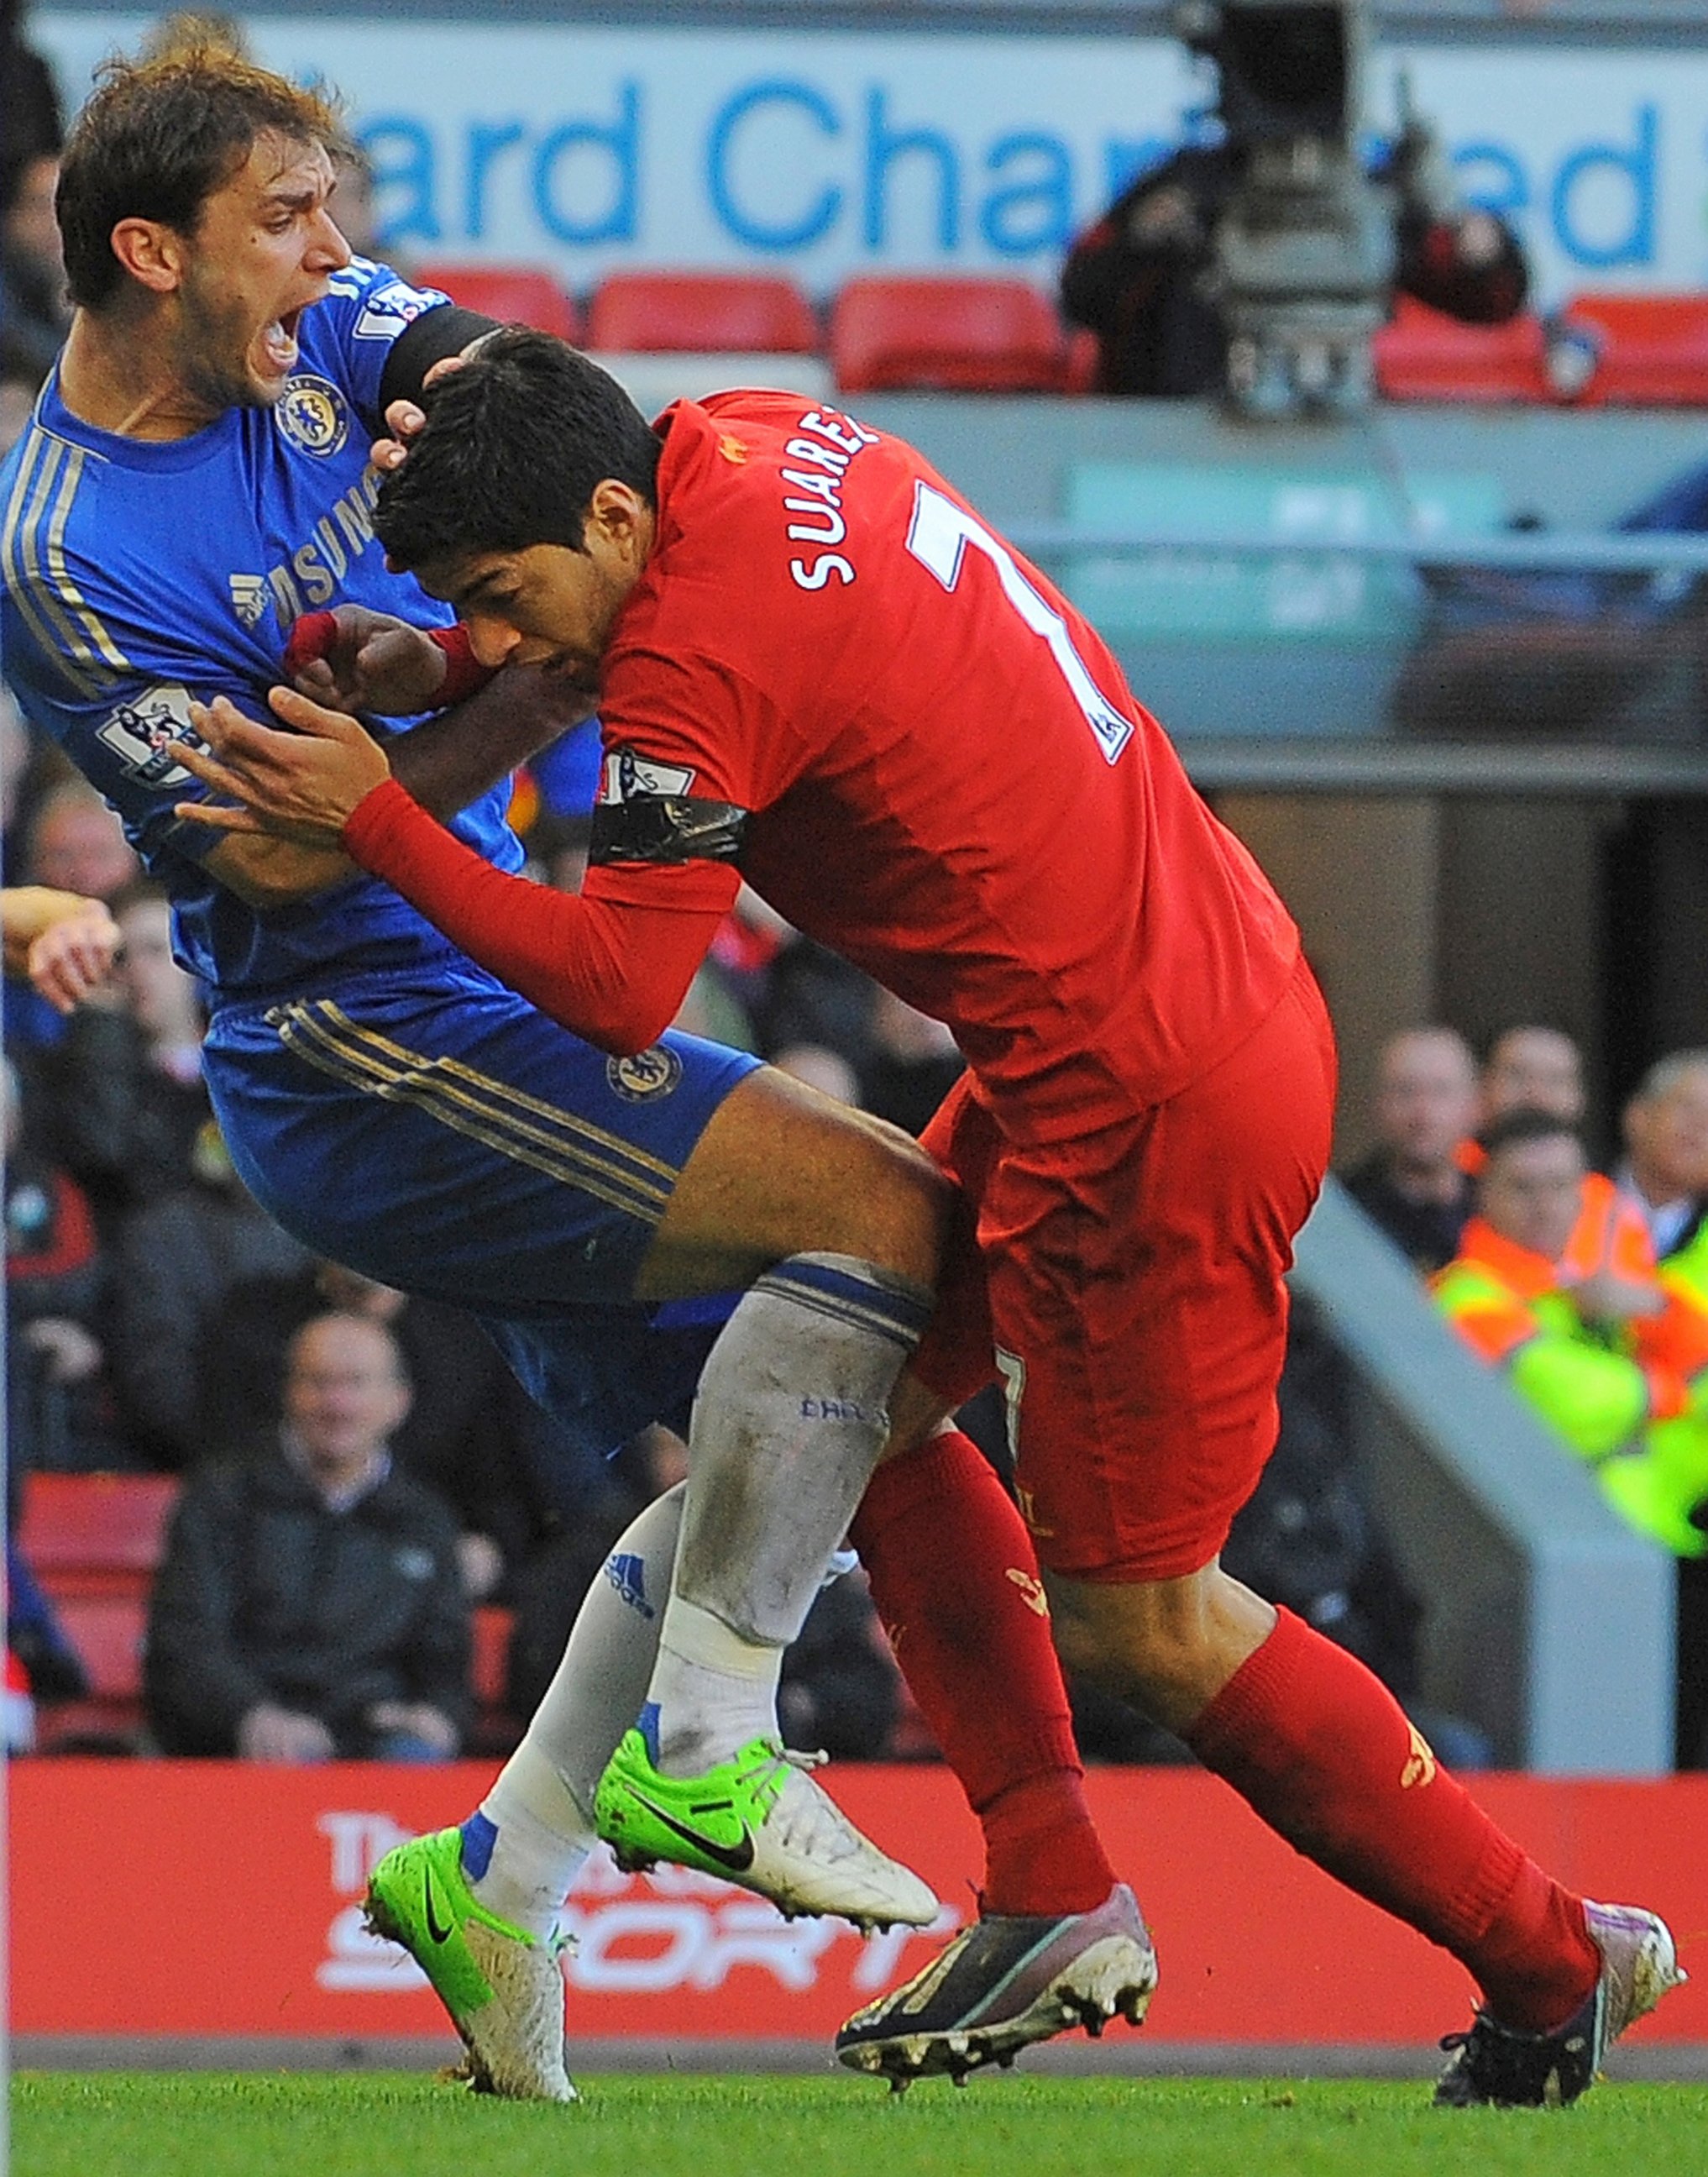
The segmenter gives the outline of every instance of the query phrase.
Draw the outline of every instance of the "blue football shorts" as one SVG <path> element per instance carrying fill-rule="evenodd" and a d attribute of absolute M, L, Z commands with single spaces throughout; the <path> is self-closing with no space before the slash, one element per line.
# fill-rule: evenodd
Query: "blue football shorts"
<path fill-rule="evenodd" d="M 736 1296 L 650 1307 L 630 1301 L 636 1273 L 682 1170 L 715 1109 L 757 1060 L 674 1032 L 635 1058 L 608 1057 L 454 953 L 411 969 L 340 979 L 284 1001 L 226 1003 L 216 1009 L 204 1051 L 215 1110 L 238 1176 L 275 1219 L 310 1248 L 384 1283 L 467 1309 L 483 1321 L 527 1389 L 585 1443 L 610 1450 L 649 1419 L 681 1422 L 708 1346 Z"/>

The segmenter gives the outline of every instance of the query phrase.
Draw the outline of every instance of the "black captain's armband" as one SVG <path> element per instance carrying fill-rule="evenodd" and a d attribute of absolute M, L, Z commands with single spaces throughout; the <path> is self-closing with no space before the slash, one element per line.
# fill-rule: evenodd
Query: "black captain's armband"
<path fill-rule="evenodd" d="M 682 795 L 630 793 L 619 801 L 597 805 L 593 811 L 589 853 L 590 865 L 624 863 L 680 864 L 700 860 L 738 862 L 750 814 L 735 805 Z"/>
<path fill-rule="evenodd" d="M 461 352 L 474 341 L 500 328 L 499 321 L 452 303 L 427 310 L 412 321 L 392 343 L 385 362 L 377 405 L 382 417 L 387 406 L 400 397 L 419 401 L 426 373 L 438 361 Z"/>

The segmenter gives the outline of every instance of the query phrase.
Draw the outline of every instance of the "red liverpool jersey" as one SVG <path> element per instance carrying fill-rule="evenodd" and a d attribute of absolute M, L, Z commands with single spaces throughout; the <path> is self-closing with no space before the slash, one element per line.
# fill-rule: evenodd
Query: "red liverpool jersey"
<path fill-rule="evenodd" d="M 603 679 L 606 802 L 633 791 L 689 794 L 750 810 L 741 870 L 789 920 L 950 1026 L 1011 1135 L 1052 1139 L 1165 1099 L 1225 1056 L 1279 1001 L 1297 955 L 1297 930 L 1250 855 L 1203 806 L 1166 739 L 1088 622 L 910 448 L 797 396 L 739 390 L 666 412 L 655 551 L 615 625 Z M 588 898 L 721 908 L 735 888 L 728 866 L 692 862 L 673 869 L 611 864 L 589 873 Z"/>

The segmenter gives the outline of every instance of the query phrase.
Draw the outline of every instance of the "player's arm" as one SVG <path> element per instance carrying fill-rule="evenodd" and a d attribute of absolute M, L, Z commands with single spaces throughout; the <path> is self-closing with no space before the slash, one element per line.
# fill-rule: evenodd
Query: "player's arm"
<path fill-rule="evenodd" d="M 62 1012 L 68 1012 L 105 979 L 119 944 L 119 933 L 107 909 L 101 901 L 45 887 L 31 886 L 0 888 L 0 936 L 3 936 L 5 973 L 30 979 L 38 991 Z"/>
<path fill-rule="evenodd" d="M 232 837 L 262 834 L 270 827 L 314 852 L 334 842 L 363 867 L 388 881 L 472 958 L 545 1012 L 600 1047 L 624 1053 L 647 1048 L 674 1016 L 739 885 L 734 866 L 743 813 L 718 803 L 659 796 L 626 801 L 595 843 L 596 863 L 581 897 L 562 894 L 498 870 L 445 830 L 391 773 L 387 754 L 356 722 L 285 690 L 274 690 L 271 705 L 296 733 L 269 729 L 221 703 L 205 714 L 202 728 L 210 751 L 184 750 L 186 766 L 237 807 L 188 810 Z"/>
<path fill-rule="evenodd" d="M 596 811 L 592 864 L 580 896 L 563 893 L 498 870 L 433 821 L 395 781 L 384 781 L 362 799 L 343 828 L 346 848 L 371 873 L 383 877 L 473 958 L 547 1014 L 601 1048 L 626 1056 L 652 1045 L 675 1017 L 739 885 L 732 857 L 739 836 L 724 805 L 679 802 L 657 811 L 652 845 L 661 849 L 657 859 L 601 861 L 600 811 Z"/>
<path fill-rule="evenodd" d="M 446 819 L 475 800 L 568 728 L 592 715 L 592 700 L 535 668 L 512 667 L 466 700 L 379 745 L 355 720 L 281 688 L 272 691 L 275 709 L 293 724 L 309 714 L 321 720 L 339 718 L 349 730 L 345 747 L 364 745 L 372 752 L 372 779 L 394 775 L 428 816 Z M 225 834 L 203 859 L 210 872 L 258 909 L 295 903 L 348 880 L 355 866 L 340 840 L 341 822 L 300 823 L 292 830 L 271 832 L 232 827 L 221 813 L 183 802 L 176 813 Z M 257 726 L 225 697 L 191 707 L 197 734 L 218 749 L 251 747 L 266 766 L 270 745 L 290 738 Z M 233 779 L 209 768 L 200 751 L 186 743 L 177 751 L 181 763 L 222 791 L 240 792 Z M 281 778 L 284 769 L 275 758 L 270 769 Z"/>

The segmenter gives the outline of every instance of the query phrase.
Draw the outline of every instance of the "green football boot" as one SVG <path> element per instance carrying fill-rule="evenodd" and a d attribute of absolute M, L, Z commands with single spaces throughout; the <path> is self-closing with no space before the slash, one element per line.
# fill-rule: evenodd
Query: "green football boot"
<path fill-rule="evenodd" d="M 467 2080 L 473 2090 L 510 2098 L 568 2102 L 578 2098 L 565 2069 L 564 2037 L 565 2000 L 560 1944 L 540 1940 L 488 1912 L 473 1896 L 462 1865 L 461 1829 L 450 1828 L 412 1840 L 387 1852 L 371 1874 L 366 1900 L 366 1921 L 371 1933 L 400 1945 L 417 1961 L 443 2004 L 468 2052 Z"/>
<path fill-rule="evenodd" d="M 595 1800 L 595 1823 L 622 1866 L 635 1869 L 663 1860 L 711 1874 L 771 1899 L 786 1916 L 841 1915 L 864 1929 L 930 1924 L 939 1910 L 936 1896 L 919 1877 L 870 1844 L 805 1771 L 824 1759 L 788 1752 L 773 1738 L 759 1737 L 701 1776 L 680 1780 L 659 1774 L 641 1729 L 627 1732 L 601 1778 Z"/>

